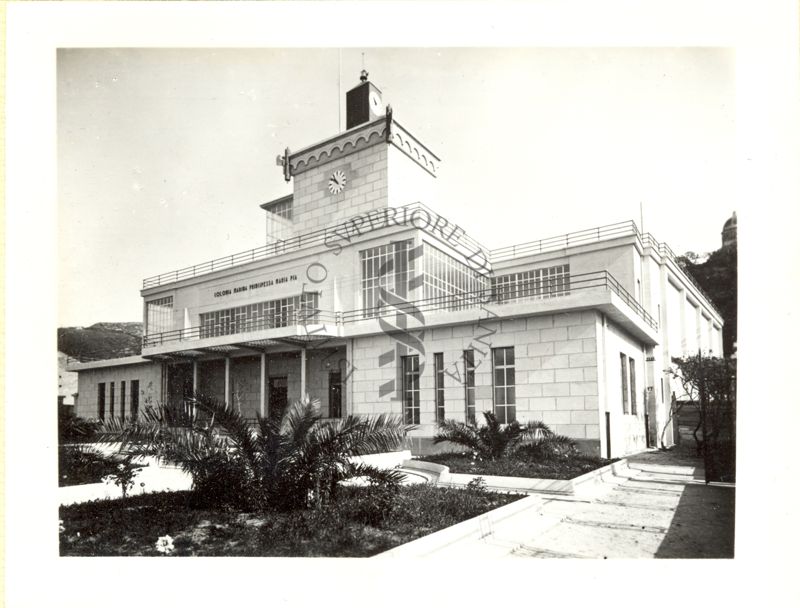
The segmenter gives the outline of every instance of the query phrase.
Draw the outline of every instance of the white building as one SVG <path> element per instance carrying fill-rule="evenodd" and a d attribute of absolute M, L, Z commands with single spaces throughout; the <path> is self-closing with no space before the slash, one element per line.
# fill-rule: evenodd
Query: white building
<path fill-rule="evenodd" d="M 450 219 L 437 215 L 432 195 L 440 159 L 396 120 L 390 108 L 383 108 L 380 91 L 362 75 L 362 83 L 347 93 L 347 131 L 279 158 L 285 179 L 293 182 L 293 195 L 266 203 L 266 246 L 144 279 L 142 291 L 145 332 L 141 357 L 81 363 L 70 368 L 79 372 L 77 415 L 88 417 L 130 416 L 148 403 L 178 403 L 191 391 L 214 395 L 253 417 L 307 394 L 320 399 L 323 415 L 397 413 L 418 427 L 412 434 L 413 449 L 425 451 L 440 419 L 468 419 L 492 409 L 502 421 L 538 419 L 578 441 L 586 452 L 615 457 L 651 446 L 666 421 L 671 390 L 666 369 L 672 357 L 704 350 L 722 354 L 722 319 L 717 310 L 678 265 L 671 249 L 628 221 L 488 251 Z"/>

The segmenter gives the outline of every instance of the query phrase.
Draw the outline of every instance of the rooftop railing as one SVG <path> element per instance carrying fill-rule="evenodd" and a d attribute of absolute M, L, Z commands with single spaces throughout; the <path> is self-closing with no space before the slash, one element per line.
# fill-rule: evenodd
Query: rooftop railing
<path fill-rule="evenodd" d="M 491 250 L 489 254 L 490 261 L 494 263 L 505 260 L 557 250 L 575 246 L 597 242 L 625 236 L 640 236 L 639 230 L 633 221 L 626 221 L 565 234 L 557 236 Z"/>
<path fill-rule="evenodd" d="M 688 271 L 684 269 L 678 259 L 678 257 L 670 247 L 665 243 L 661 243 L 654 238 L 651 233 L 645 233 L 642 237 L 642 241 L 644 245 L 654 248 L 661 256 L 670 259 L 680 269 L 682 273 L 694 286 L 706 300 L 710 307 L 718 314 L 722 316 L 720 311 L 711 298 Z"/>
<path fill-rule="evenodd" d="M 503 288 L 490 288 L 423 299 L 339 312 L 310 309 L 300 309 L 288 314 L 273 317 L 236 321 L 151 334 L 143 338 L 143 347 L 152 347 L 167 343 L 189 341 L 285 327 L 314 325 L 330 323 L 339 326 L 401 313 L 413 316 L 424 323 L 424 314 L 432 312 L 453 312 L 476 309 L 486 305 L 502 305 L 564 297 L 575 293 L 593 290 L 614 292 L 650 327 L 657 330 L 659 324 L 607 270 L 578 275 L 572 275 L 566 280 L 521 284 L 510 290 Z"/>
<path fill-rule="evenodd" d="M 347 244 L 354 237 L 372 230 L 393 226 L 404 226 L 421 228 L 442 242 L 468 255 L 487 251 L 483 246 L 456 225 L 448 221 L 421 203 L 414 203 L 403 207 L 378 209 L 323 229 L 299 235 L 263 246 L 143 279 L 143 289 L 160 286 L 257 261 L 314 246 L 325 245 L 335 247 Z M 387 209 L 395 209 L 389 223 Z M 422 217 L 421 213 L 427 214 L 427 220 L 413 223 Z M 445 225 L 452 238 L 444 238 Z M 399 223 L 402 217 L 404 223 Z M 382 219 L 384 224 L 380 225 Z"/>

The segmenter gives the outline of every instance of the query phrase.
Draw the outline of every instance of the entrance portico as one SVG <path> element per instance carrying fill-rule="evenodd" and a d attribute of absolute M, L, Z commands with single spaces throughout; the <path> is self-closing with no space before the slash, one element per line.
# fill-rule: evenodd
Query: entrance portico
<path fill-rule="evenodd" d="M 189 394 L 205 395 L 230 404 L 247 418 L 256 418 L 258 413 L 265 417 L 272 408 L 299 400 L 305 395 L 312 395 L 320 400 L 322 417 L 338 417 L 348 411 L 345 384 L 348 377 L 347 362 L 347 348 L 343 340 L 305 340 L 294 344 L 271 345 L 237 344 L 226 348 L 200 349 L 151 357 L 162 362 L 165 375 L 165 400 L 172 405 L 178 404 Z"/>

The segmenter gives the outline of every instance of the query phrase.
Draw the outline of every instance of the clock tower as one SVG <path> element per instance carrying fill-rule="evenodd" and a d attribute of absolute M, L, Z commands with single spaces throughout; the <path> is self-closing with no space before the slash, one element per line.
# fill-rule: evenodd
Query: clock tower
<path fill-rule="evenodd" d="M 372 121 L 384 115 L 385 111 L 382 104 L 381 95 L 381 91 L 372 83 L 368 79 L 368 71 L 362 70 L 360 78 L 361 83 L 346 93 L 346 127 L 348 130 L 359 125 Z"/>
<path fill-rule="evenodd" d="M 368 73 L 362 69 L 360 83 L 346 93 L 346 131 L 295 152 L 288 149 L 278 159 L 286 181 L 295 181 L 289 209 L 284 215 L 289 234 L 305 234 L 380 208 L 401 206 L 417 202 L 433 203 L 433 188 L 439 167 L 439 158 L 394 119 L 391 106 L 384 106 L 380 89 L 368 80 Z M 274 201 L 261 206 L 274 215 Z M 278 201 L 286 207 L 286 196 Z"/>

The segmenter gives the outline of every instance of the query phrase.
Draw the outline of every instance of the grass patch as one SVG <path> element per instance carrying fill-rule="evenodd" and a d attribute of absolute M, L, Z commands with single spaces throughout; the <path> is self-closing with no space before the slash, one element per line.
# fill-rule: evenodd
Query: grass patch
<path fill-rule="evenodd" d="M 548 479 L 569 480 L 607 465 L 617 460 L 579 454 L 559 455 L 541 455 L 523 447 L 511 455 L 495 460 L 473 460 L 472 455 L 458 452 L 452 452 L 426 456 L 418 459 L 448 466 L 452 473 L 458 473 Z"/>
<path fill-rule="evenodd" d="M 368 557 L 509 503 L 524 496 L 436 487 L 428 484 L 400 487 L 383 516 L 373 523 L 375 497 L 370 488 L 342 487 L 337 502 L 316 510 L 299 510 L 288 512 L 247 512 L 195 508 L 193 492 L 175 492 L 138 495 L 123 499 L 99 501 L 60 507 L 64 530 L 60 535 L 60 554 L 64 556 L 157 556 L 156 541 L 167 534 L 174 539 L 174 556 L 287 556 L 310 557 Z"/>

